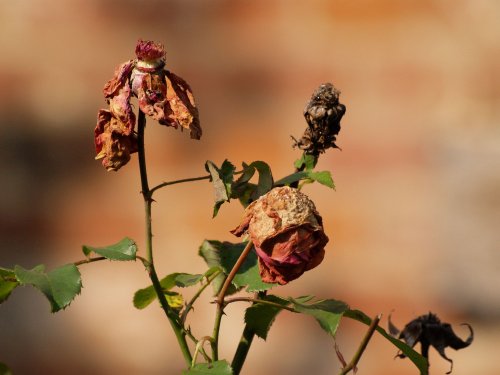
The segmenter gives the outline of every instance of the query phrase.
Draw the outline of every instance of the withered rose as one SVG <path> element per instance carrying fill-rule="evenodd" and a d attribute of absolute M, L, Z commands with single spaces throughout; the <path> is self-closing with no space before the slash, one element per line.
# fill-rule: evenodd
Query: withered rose
<path fill-rule="evenodd" d="M 248 206 L 245 211 L 245 215 L 240 225 L 230 232 L 239 237 L 247 231 L 258 255 L 260 274 L 263 282 L 285 284 L 299 277 L 305 272 L 319 265 L 323 259 L 328 238 L 324 232 L 321 217 L 316 210 L 314 204 L 307 196 L 296 189 L 287 186 L 283 187 L 276 187 Z"/>
<path fill-rule="evenodd" d="M 139 109 L 145 114 L 162 124 L 176 128 L 186 129 L 190 131 L 191 138 L 200 139 L 202 133 L 197 110 L 191 88 L 183 79 L 165 69 L 165 50 L 163 45 L 149 41 L 139 40 L 135 50 L 137 58 L 123 63 L 117 68 L 113 78 L 106 83 L 103 92 L 109 106 L 109 110 L 100 110 L 98 114 L 98 121 L 95 130 L 95 143 L 97 155 L 96 159 L 103 159 L 103 165 L 109 170 L 117 170 L 128 162 L 131 153 L 137 151 L 137 144 L 134 133 L 136 119 L 130 101 L 133 96 L 138 98 Z"/>

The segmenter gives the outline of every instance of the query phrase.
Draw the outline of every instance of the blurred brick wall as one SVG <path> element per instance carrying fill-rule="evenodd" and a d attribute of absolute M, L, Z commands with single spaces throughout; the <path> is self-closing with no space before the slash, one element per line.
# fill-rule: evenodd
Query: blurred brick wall
<path fill-rule="evenodd" d="M 143 243 L 142 207 L 136 159 L 118 173 L 106 173 L 94 158 L 92 134 L 97 110 L 105 104 L 100 91 L 118 63 L 131 58 L 138 37 L 165 42 L 169 68 L 190 82 L 198 101 L 204 133 L 202 141 L 193 141 L 185 134 L 149 122 L 147 140 L 151 183 L 206 174 L 203 165 L 207 158 L 219 163 L 226 157 L 235 163 L 268 160 L 276 177 L 288 174 L 299 152 L 291 150 L 290 135 L 300 136 L 305 125 L 301 112 L 313 89 L 327 80 L 339 87 L 347 110 L 338 142 L 343 151 L 328 151 L 317 168 L 332 170 L 337 187 L 334 193 L 321 186 L 308 186 L 305 191 L 315 200 L 331 239 L 323 265 L 277 292 L 282 295 L 313 294 L 342 299 L 372 315 L 391 312 L 399 326 L 430 309 L 454 325 L 467 320 L 477 330 L 476 342 L 464 351 L 447 353 L 455 360 L 454 374 L 498 374 L 498 365 L 492 359 L 500 336 L 498 287 L 500 280 L 499 235 L 500 209 L 500 50 L 499 1 L 431 0 L 415 2 L 390 0 L 334 1 L 83 1 L 22 1 L 0 2 L 0 174 L 0 262 L 1 266 L 47 264 L 53 266 L 80 259 L 81 244 L 105 245 L 128 235 Z M 82 267 L 84 288 L 81 296 L 64 312 L 50 316 L 47 302 L 32 289 L 18 289 L 0 309 L 0 360 L 9 364 L 16 374 L 178 374 L 183 364 L 166 321 L 158 308 L 136 311 L 130 301 L 135 290 L 149 283 L 139 264 L 101 264 Z M 158 269 L 163 274 L 175 271 L 202 272 L 205 267 L 195 252 L 203 239 L 235 240 L 227 231 L 237 224 L 242 211 L 236 202 L 223 206 L 217 219 L 211 220 L 212 188 L 205 181 L 161 190 L 153 210 Z M 332 374 L 339 368 L 331 340 L 308 318 L 282 313 L 265 343 L 256 339 L 244 370 L 245 374 Z M 416 374 L 408 360 L 392 360 L 396 350 L 380 337 L 375 337 L 359 365 L 361 374 Z M 231 358 L 240 332 L 244 306 L 230 306 L 222 324 L 222 355 Z M 337 340 L 347 358 L 354 352 L 365 328 L 349 322 L 341 326 Z M 200 335 L 210 334 L 214 310 L 207 296 L 194 313 L 193 329 Z M 448 364 L 432 352 L 431 361 L 434 374 L 447 372 Z"/>

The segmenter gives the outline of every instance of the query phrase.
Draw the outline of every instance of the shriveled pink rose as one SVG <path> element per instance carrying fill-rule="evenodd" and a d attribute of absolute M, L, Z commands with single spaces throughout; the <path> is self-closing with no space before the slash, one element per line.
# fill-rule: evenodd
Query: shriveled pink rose
<path fill-rule="evenodd" d="M 231 232 L 239 237 L 247 231 L 258 255 L 260 274 L 263 282 L 285 284 L 299 277 L 305 272 L 319 265 L 324 257 L 324 248 L 329 239 L 324 232 L 321 217 L 316 210 L 314 204 L 307 196 L 296 189 L 284 186 L 275 188 L 248 206 L 245 211 L 245 215 L 240 225 Z"/>
<path fill-rule="evenodd" d="M 151 41 L 139 40 L 135 50 L 137 58 L 123 63 L 115 70 L 114 77 L 105 84 L 103 92 L 109 106 L 109 114 L 106 114 L 107 122 L 113 123 L 106 127 L 98 124 L 103 121 L 101 118 L 105 110 L 99 111 L 95 137 L 96 150 L 98 148 L 98 158 L 103 160 L 103 165 L 109 170 L 115 170 L 127 163 L 130 155 L 135 150 L 126 148 L 134 146 L 134 135 L 136 120 L 130 100 L 133 96 L 137 97 L 139 109 L 145 114 L 163 125 L 189 130 L 192 139 L 200 139 L 202 134 L 197 110 L 191 88 L 184 80 L 165 69 L 165 50 L 162 44 Z M 101 144 L 113 145 L 113 149 L 120 150 L 120 163 L 110 163 L 119 167 L 109 167 L 110 155 L 117 156 L 117 152 L 111 152 L 109 147 L 103 147 L 99 148 Z M 103 150 L 109 150 L 107 157 L 103 156 Z M 109 139 L 108 143 L 103 143 L 104 138 Z"/>

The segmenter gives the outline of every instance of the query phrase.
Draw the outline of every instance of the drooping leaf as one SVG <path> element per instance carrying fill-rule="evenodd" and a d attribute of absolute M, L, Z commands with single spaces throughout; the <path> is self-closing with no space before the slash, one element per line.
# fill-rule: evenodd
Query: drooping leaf
<path fill-rule="evenodd" d="M 216 216 L 221 205 L 225 202 L 229 202 L 231 196 L 231 192 L 233 180 L 234 170 L 235 172 L 235 166 L 227 160 L 225 160 L 219 169 L 212 161 L 206 161 L 205 166 L 206 170 L 210 173 L 212 182 L 214 189 L 214 206 L 213 217 Z"/>
<path fill-rule="evenodd" d="M 274 183 L 271 170 L 268 164 L 262 161 L 255 161 L 249 164 L 242 163 L 243 171 L 240 177 L 232 184 L 232 198 L 238 198 L 243 206 L 245 207 L 253 201 L 257 199 L 262 195 L 272 189 Z M 251 183 L 250 180 L 255 174 L 255 172 L 258 172 L 259 176 L 257 184 Z"/>
<path fill-rule="evenodd" d="M 259 177 L 257 187 L 253 200 L 255 200 L 269 191 L 273 188 L 274 183 L 271 170 L 268 164 L 262 161 L 254 161 L 248 166 L 255 168 L 259 173 Z"/>
<path fill-rule="evenodd" d="M 93 247 L 84 245 L 82 248 L 84 254 L 88 257 L 93 252 L 110 260 L 125 261 L 136 260 L 137 245 L 131 238 L 125 237 L 119 242 L 115 244 L 109 246 L 103 247 Z"/>
<path fill-rule="evenodd" d="M 0 375 L 11 375 L 13 374 L 9 368 L 8 367 L 8 366 L 3 363 L 0 362 Z"/>
<path fill-rule="evenodd" d="M 183 371 L 182 375 L 232 375 L 233 372 L 229 363 L 225 360 L 222 360 L 209 363 L 200 363 L 196 365 L 190 369 Z"/>
<path fill-rule="evenodd" d="M 0 303 L 2 303 L 7 300 L 7 299 L 15 288 L 19 285 L 19 283 L 16 278 L 13 270 L 8 269 L 0 268 Z"/>
<path fill-rule="evenodd" d="M 379 325 L 376 329 L 380 334 L 392 343 L 404 354 L 413 362 L 420 371 L 421 375 L 428 375 L 428 363 L 426 359 L 421 355 L 403 342 L 393 337 L 389 334 L 382 328 Z M 362 312 L 358 310 L 354 310 L 348 309 L 344 314 L 345 317 L 358 321 L 369 326 L 371 323 L 372 319 Z"/>
<path fill-rule="evenodd" d="M 313 316 L 325 331 L 334 337 L 343 314 L 348 310 L 348 305 L 341 301 L 330 299 L 318 301 L 310 304 L 302 303 L 292 298 L 290 300 L 292 303 L 295 311 Z"/>
<path fill-rule="evenodd" d="M 277 315 L 282 309 L 276 306 L 260 303 L 256 303 L 246 309 L 245 316 L 245 322 L 250 329 L 259 337 L 265 340 L 270 329 Z M 269 295 L 260 298 L 272 302 L 285 306 L 291 302 L 273 295 Z"/>
<path fill-rule="evenodd" d="M 313 180 L 320 183 L 320 184 L 324 185 L 333 189 L 335 189 L 335 186 L 333 180 L 329 171 L 321 171 L 317 172 L 313 171 L 309 171 L 308 173 L 308 177 Z"/>
<path fill-rule="evenodd" d="M 31 285 L 40 290 L 47 298 L 51 304 L 52 312 L 56 312 L 67 307 L 80 291 L 82 286 L 80 273 L 77 267 L 73 264 L 67 264 L 48 273 L 45 273 L 45 266 L 41 265 L 37 266 L 31 270 L 27 270 L 17 265 L 14 270 L 15 274 L 21 285 Z"/>
<path fill-rule="evenodd" d="M 231 270 L 238 259 L 246 244 L 244 243 L 235 244 L 227 242 L 211 241 L 205 240 L 200 248 L 199 255 L 203 257 L 209 266 L 220 266 L 224 273 L 219 280 L 214 280 L 214 294 L 217 294 L 223 284 L 225 277 Z M 238 271 L 232 282 L 233 287 L 227 294 L 233 293 L 238 289 L 245 287 L 248 292 L 254 292 L 268 290 L 277 284 L 263 283 L 260 277 L 258 266 L 257 257 L 254 251 L 251 251 Z"/>
<path fill-rule="evenodd" d="M 169 304 L 173 308 L 177 308 L 180 299 L 183 299 L 181 294 L 168 292 L 174 287 L 186 287 L 194 285 L 201 280 L 204 276 L 199 274 L 196 275 L 184 273 L 172 273 L 160 280 L 160 284 Z M 133 303 L 137 309 L 143 309 L 151 304 L 157 297 L 157 295 L 153 285 L 139 290 L 134 294 Z"/>

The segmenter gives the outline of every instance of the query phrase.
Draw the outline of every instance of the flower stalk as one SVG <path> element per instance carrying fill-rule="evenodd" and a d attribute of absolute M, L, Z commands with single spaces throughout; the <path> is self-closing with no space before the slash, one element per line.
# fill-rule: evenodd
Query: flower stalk
<path fill-rule="evenodd" d="M 146 267 L 156 294 L 165 313 L 172 327 L 184 358 L 187 365 L 191 366 L 192 362 L 192 358 L 191 354 L 182 325 L 177 314 L 172 309 L 168 304 L 154 266 L 152 239 L 152 231 L 151 210 L 152 200 L 148 182 L 145 153 L 144 138 L 144 134 L 146 122 L 145 114 L 139 109 L 138 124 L 138 154 L 142 194 L 144 199 L 145 217 L 145 238 L 146 258 L 148 262 Z"/>

